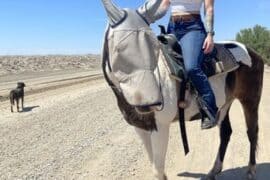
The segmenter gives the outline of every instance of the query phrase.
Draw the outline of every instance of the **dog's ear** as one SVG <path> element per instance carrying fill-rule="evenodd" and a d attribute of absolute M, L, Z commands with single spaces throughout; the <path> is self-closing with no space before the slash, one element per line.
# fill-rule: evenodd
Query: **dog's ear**
<path fill-rule="evenodd" d="M 25 84 L 22 82 L 19 82 L 17 83 L 17 87 L 21 88 L 19 87 L 25 87 Z"/>

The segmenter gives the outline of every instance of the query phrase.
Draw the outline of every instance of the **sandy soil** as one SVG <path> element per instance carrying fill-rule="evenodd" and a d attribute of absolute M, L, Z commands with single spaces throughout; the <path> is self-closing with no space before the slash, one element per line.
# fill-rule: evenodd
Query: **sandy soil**
<path fill-rule="evenodd" d="M 62 70 L 69 70 L 73 69 L 82 70 L 82 69 L 87 70 L 95 70 L 100 69 L 100 56 L 98 55 L 93 55 L 89 54 L 91 55 L 59 55 L 37 56 L 0 56 L 0 76 L 24 73 L 43 72 Z"/>
<path fill-rule="evenodd" d="M 49 55 L 47 56 L 0 56 L 0 101 L 6 100 L 8 98 L 10 90 L 16 87 L 17 82 L 24 82 L 26 86 L 25 90 L 27 94 L 35 93 L 46 90 L 50 87 L 51 88 L 68 85 L 75 83 L 85 82 L 85 81 L 93 79 L 93 76 L 100 76 L 101 70 L 101 63 L 99 55 L 71 55 L 67 56 L 63 55 Z"/>
<path fill-rule="evenodd" d="M 99 180 L 115 179 L 119 180 L 134 179 L 151 179 L 151 169 L 144 149 L 133 128 L 124 121 L 116 105 L 114 96 L 104 81 L 100 79 L 90 81 L 26 96 L 25 111 L 20 113 L 10 113 L 8 101 L 0 102 L 0 179 L 95 179 Z M 171 128 L 169 145 L 166 164 L 166 169 L 169 179 L 177 179 L 181 180 L 198 179 L 206 174 L 211 167 L 215 158 L 219 142 L 218 128 L 201 132 L 199 122 L 188 122 L 187 126 L 191 152 L 185 158 L 180 139 L 178 124 L 173 124 Z M 218 180 L 232 179 L 237 180 L 243 179 L 248 161 L 249 147 L 243 115 L 239 102 L 235 102 L 231 111 L 233 134 L 228 149 L 224 165 L 224 172 L 219 176 Z M 263 96 L 260 111 L 260 124 L 258 162 L 258 180 L 268 180 L 270 176 L 270 130 L 270 122 L 268 116 L 270 109 L 270 73 L 266 73 L 265 76 Z"/>

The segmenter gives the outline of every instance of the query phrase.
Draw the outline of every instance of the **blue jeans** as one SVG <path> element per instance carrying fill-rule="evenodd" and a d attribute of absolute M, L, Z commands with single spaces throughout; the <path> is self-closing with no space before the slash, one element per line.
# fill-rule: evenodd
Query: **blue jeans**
<path fill-rule="evenodd" d="M 203 71 L 201 67 L 204 60 L 203 44 L 206 37 L 206 32 L 202 21 L 197 19 L 186 22 L 179 21 L 175 22 L 170 21 L 168 28 L 168 33 L 172 33 L 175 34 L 181 46 L 184 63 L 185 68 L 192 83 L 205 103 L 211 114 L 215 117 L 218 109 L 216 105 L 215 95 L 214 94 L 207 77 Z"/>

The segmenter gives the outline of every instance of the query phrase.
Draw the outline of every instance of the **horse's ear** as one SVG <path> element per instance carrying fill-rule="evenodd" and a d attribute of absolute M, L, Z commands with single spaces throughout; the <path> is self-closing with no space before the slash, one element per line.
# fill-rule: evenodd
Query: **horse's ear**
<path fill-rule="evenodd" d="M 107 17 L 108 15 L 110 25 L 112 25 L 112 26 L 120 22 L 125 16 L 125 14 L 123 10 L 118 7 L 113 3 L 112 2 L 111 0 L 102 0 L 102 2 L 107 13 Z"/>
<path fill-rule="evenodd" d="M 156 20 L 155 15 L 162 1 L 163 0 L 147 0 L 138 10 L 141 15 L 147 20 L 149 24 L 152 23 L 154 23 Z"/>

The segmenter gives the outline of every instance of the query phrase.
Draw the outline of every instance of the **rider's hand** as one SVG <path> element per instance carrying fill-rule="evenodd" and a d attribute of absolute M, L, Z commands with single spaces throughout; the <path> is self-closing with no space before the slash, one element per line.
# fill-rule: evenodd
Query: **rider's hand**
<path fill-rule="evenodd" d="M 213 36 L 210 34 L 208 34 L 205 40 L 203 45 L 203 49 L 205 54 L 211 53 L 214 47 L 214 43 Z"/>

